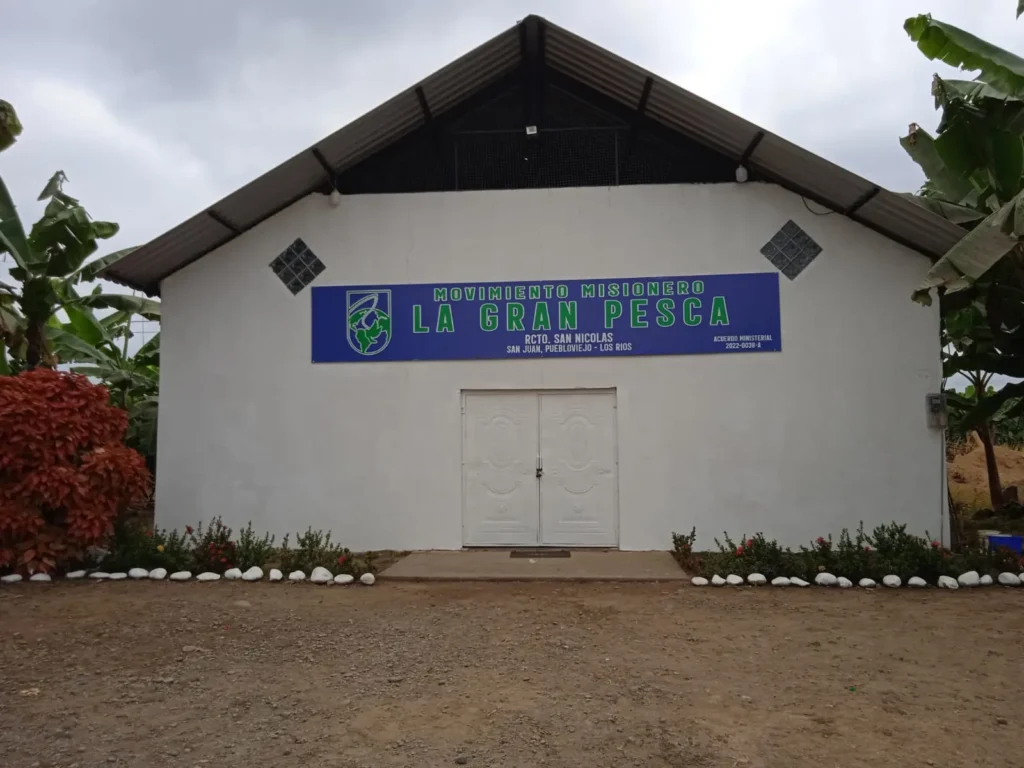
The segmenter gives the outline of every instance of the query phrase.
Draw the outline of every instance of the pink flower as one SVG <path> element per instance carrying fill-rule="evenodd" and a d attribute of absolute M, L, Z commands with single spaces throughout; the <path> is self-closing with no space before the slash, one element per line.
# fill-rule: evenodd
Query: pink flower
<path fill-rule="evenodd" d="M 819 545 L 824 545 L 826 542 L 825 538 L 820 536 L 816 539 L 816 543 Z"/>
<path fill-rule="evenodd" d="M 932 541 L 931 544 L 932 548 L 937 549 L 941 546 L 940 542 L 938 541 Z"/>
<path fill-rule="evenodd" d="M 744 551 L 744 549 L 742 545 L 741 545 L 737 547 L 735 554 L 737 556 L 742 556 Z"/>

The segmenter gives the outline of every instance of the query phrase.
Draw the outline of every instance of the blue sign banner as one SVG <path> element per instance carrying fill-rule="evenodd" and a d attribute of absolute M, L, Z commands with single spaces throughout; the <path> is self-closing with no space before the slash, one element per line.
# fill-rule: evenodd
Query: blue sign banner
<path fill-rule="evenodd" d="M 779 284 L 778 272 L 763 273 L 553 281 L 312 287 L 312 362 L 373 362 L 421 360 L 512 359 L 594 356 L 665 355 L 781 351 Z"/>

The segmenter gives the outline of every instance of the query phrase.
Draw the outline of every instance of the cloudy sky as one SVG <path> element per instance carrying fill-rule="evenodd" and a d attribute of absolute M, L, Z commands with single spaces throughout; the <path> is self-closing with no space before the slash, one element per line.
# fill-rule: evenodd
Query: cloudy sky
<path fill-rule="evenodd" d="M 1024 20 L 1014 24 L 1015 0 L 565 0 L 377 0 L 371 3 L 352 0 L 178 0 L 174 3 L 133 0 L 5 0 L 0 33 L 0 97 L 14 104 L 26 129 L 20 142 L 0 157 L 0 170 L 27 220 L 37 217 L 36 195 L 54 169 L 63 169 L 71 180 L 67 191 L 83 199 L 93 216 L 121 222 L 122 231 L 110 248 L 142 244 L 531 13 L 543 16 L 791 140 L 894 190 L 914 190 L 922 178 L 896 142 L 912 120 L 932 129 L 937 121 L 929 93 L 930 74 L 946 68 L 925 60 L 901 29 L 906 16 L 927 12 L 1008 48 L 1023 49 Z"/>

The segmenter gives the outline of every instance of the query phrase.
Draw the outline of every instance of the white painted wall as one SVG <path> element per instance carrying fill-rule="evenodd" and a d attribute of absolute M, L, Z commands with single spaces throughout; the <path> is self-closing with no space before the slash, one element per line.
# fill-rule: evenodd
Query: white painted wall
<path fill-rule="evenodd" d="M 928 260 L 839 215 L 813 216 L 797 196 L 773 185 L 730 184 L 471 192 L 347 197 L 337 210 L 314 194 L 164 281 L 157 515 L 159 525 L 179 527 L 221 514 L 227 523 L 276 532 L 328 527 L 350 548 L 457 548 L 461 546 L 461 391 L 467 389 L 616 388 L 618 404 L 620 544 L 625 549 L 669 548 L 670 533 L 696 526 L 701 547 L 725 529 L 736 536 L 761 530 L 792 546 L 864 520 L 867 526 L 895 519 L 938 536 L 943 499 L 940 434 L 926 427 L 924 395 L 940 388 L 937 310 L 914 305 L 909 296 L 927 270 Z M 328 267 L 316 285 L 543 280 L 772 271 L 758 249 L 790 218 L 822 244 L 824 252 L 795 282 L 780 278 L 783 352 L 694 356 L 342 364 L 310 364 L 310 291 L 293 297 L 267 267 L 275 255 L 300 235 Z"/>

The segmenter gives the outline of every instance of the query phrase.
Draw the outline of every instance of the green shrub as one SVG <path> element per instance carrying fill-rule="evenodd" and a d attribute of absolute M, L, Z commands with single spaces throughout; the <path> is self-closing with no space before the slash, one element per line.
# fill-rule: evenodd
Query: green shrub
<path fill-rule="evenodd" d="M 250 521 L 245 529 L 241 530 L 235 548 L 235 559 L 237 567 L 244 570 L 254 566 L 265 567 L 271 560 L 275 553 L 274 543 L 275 537 L 267 533 L 261 538 L 256 536 L 252 529 L 252 525 Z"/>
<path fill-rule="evenodd" d="M 897 575 L 904 581 L 914 576 L 919 576 L 933 584 L 940 575 L 947 575 L 948 566 L 940 546 L 933 546 L 930 540 L 907 533 L 905 524 L 891 523 L 875 527 L 870 540 L 874 549 L 874 568 L 875 578 L 891 574 Z"/>
<path fill-rule="evenodd" d="M 857 528 L 856 536 L 851 537 L 849 530 L 845 528 L 841 531 L 838 545 L 835 550 L 834 563 L 834 574 L 843 576 L 856 583 L 863 578 L 870 578 L 873 571 L 873 558 L 868 538 L 864 531 L 863 521 Z"/>
<path fill-rule="evenodd" d="M 305 533 L 296 533 L 296 549 L 290 548 L 288 534 L 284 537 L 280 551 L 281 569 L 286 572 L 300 570 L 308 574 L 316 567 L 323 567 L 335 574 L 350 573 L 355 576 L 352 554 L 347 548 L 339 547 L 331 542 L 332 533 L 309 528 Z"/>
<path fill-rule="evenodd" d="M 684 534 L 672 533 L 673 549 L 673 555 L 682 568 L 689 570 L 696 570 L 695 556 L 693 551 L 693 547 L 696 539 L 696 532 L 694 526 L 689 534 Z"/>
<path fill-rule="evenodd" d="M 122 520 L 115 524 L 114 532 L 109 541 L 109 553 L 101 560 L 100 567 L 109 572 L 125 571 L 136 567 L 150 570 L 161 567 L 171 572 L 184 569 L 189 565 L 191 558 L 188 546 L 184 535 L 156 527 L 148 528 L 135 521 Z"/>
<path fill-rule="evenodd" d="M 673 534 L 673 553 L 684 568 L 705 577 L 733 574 L 746 577 L 753 573 L 760 573 L 770 580 L 777 576 L 798 577 L 812 581 L 818 573 L 827 572 L 856 582 L 863 578 L 878 580 L 893 573 L 905 581 L 915 575 L 934 585 L 940 575 L 955 576 L 970 570 L 994 576 L 1003 571 L 1017 573 L 1024 570 L 1024 558 L 1005 547 L 990 553 L 977 546 L 954 555 L 928 534 L 924 537 L 908 534 L 905 525 L 893 523 L 876 527 L 870 536 L 866 535 L 862 522 L 854 535 L 844 528 L 836 545 L 831 536 L 818 538 L 808 547 L 801 546 L 795 553 L 760 533 L 748 539 L 745 535 L 738 545 L 726 532 L 722 541 L 715 539 L 717 551 L 694 553 L 695 529 L 688 535 Z"/>
<path fill-rule="evenodd" d="M 237 566 L 236 544 L 231 540 L 232 529 L 224 525 L 219 516 L 213 518 L 205 531 L 201 520 L 193 531 L 192 526 L 186 527 L 193 568 L 200 572 L 206 571 L 220 573 Z"/>
<path fill-rule="evenodd" d="M 781 575 L 791 575 L 793 554 L 788 550 L 781 547 L 776 540 L 766 538 L 763 533 L 758 533 L 751 537 L 744 536 L 739 544 L 735 543 L 727 532 L 723 536 L 724 541 L 714 540 L 719 551 L 690 556 L 691 569 L 704 576 L 733 574 L 746 577 L 753 573 L 760 573 L 770 580 Z M 693 531 L 690 537 L 695 538 Z"/>

